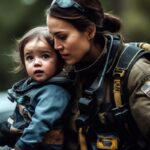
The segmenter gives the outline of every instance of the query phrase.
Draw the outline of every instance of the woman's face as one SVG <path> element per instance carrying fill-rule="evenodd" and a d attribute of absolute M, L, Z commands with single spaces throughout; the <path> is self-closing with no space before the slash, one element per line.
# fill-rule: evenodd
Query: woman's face
<path fill-rule="evenodd" d="M 64 20 L 48 16 L 47 19 L 47 24 L 50 32 L 53 36 L 54 40 L 54 48 L 59 51 L 60 54 L 67 64 L 73 65 L 80 61 L 90 49 L 90 44 L 89 35 L 88 31 L 81 32 L 77 30 L 74 26 Z"/>

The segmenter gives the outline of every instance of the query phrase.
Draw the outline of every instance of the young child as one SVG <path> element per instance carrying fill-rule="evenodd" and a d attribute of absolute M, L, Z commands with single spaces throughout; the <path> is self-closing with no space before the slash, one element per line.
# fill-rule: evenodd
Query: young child
<path fill-rule="evenodd" d="M 23 68 L 27 71 L 28 78 L 18 82 L 14 84 L 12 88 L 8 90 L 8 98 L 12 101 L 17 103 L 16 108 L 12 116 L 8 118 L 8 120 L 0 125 L 0 145 L 2 146 L 6 145 L 16 148 L 14 149 L 25 150 L 35 149 L 46 150 L 61 150 L 63 142 L 63 130 L 65 122 L 67 118 L 67 114 L 68 104 L 71 98 L 69 89 L 71 88 L 71 81 L 65 78 L 65 76 L 59 76 L 59 72 L 62 70 L 63 62 L 57 51 L 53 50 L 52 46 L 52 38 L 49 33 L 47 27 L 36 27 L 28 32 L 19 40 L 18 45 L 20 59 L 20 63 L 16 70 Z"/>

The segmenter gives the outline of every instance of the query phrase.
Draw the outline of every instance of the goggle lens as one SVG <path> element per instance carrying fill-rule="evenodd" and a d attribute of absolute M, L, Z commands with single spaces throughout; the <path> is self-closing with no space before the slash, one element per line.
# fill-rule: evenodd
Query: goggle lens
<path fill-rule="evenodd" d="M 61 8 L 68 8 L 73 7 L 77 9 L 78 10 L 83 13 L 84 11 L 85 13 L 85 9 L 78 3 L 73 0 L 53 0 L 51 4 L 51 7 L 56 4 L 57 5 Z"/>

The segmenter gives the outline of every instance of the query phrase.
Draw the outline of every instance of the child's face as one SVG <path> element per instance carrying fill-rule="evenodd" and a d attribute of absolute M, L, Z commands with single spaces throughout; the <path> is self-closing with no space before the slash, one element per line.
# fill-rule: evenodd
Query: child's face
<path fill-rule="evenodd" d="M 39 82 L 45 81 L 46 80 L 55 74 L 55 73 L 57 69 L 57 57 L 55 52 L 52 48 L 43 37 L 43 39 L 34 38 L 27 43 L 24 48 L 24 57 L 26 70 L 28 75 L 35 80 Z"/>

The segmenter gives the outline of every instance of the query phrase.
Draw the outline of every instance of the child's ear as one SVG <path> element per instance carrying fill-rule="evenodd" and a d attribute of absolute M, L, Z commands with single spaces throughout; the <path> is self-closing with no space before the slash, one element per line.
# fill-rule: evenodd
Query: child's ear
<path fill-rule="evenodd" d="M 87 27 L 86 32 L 87 30 L 87 35 L 89 40 L 94 38 L 95 36 L 96 31 L 96 27 L 95 24 L 91 24 L 91 25 Z"/>

